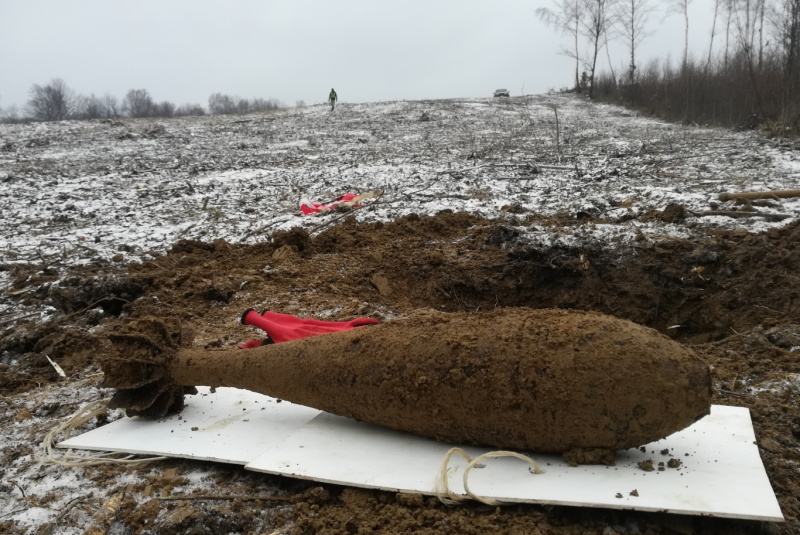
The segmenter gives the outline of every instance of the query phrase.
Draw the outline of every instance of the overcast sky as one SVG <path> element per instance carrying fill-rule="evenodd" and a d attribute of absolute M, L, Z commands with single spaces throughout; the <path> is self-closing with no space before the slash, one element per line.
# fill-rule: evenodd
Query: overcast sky
<path fill-rule="evenodd" d="M 87 0 L 0 0 L 0 107 L 24 106 L 33 83 L 42 85 L 59 76 L 78 94 L 113 95 L 121 100 L 129 89 L 147 89 L 154 100 L 207 105 L 209 95 L 216 92 L 248 98 L 274 98 L 290 106 L 302 99 L 307 105 L 324 101 L 332 86 L 343 102 L 490 96 L 495 88 L 508 88 L 513 95 L 541 93 L 571 85 L 574 61 L 560 54 L 562 48 L 571 46 L 569 38 L 542 24 L 535 15 L 536 7 L 550 7 L 553 0 L 406 0 L 402 1 L 354 0 L 143 0 L 129 1 Z M 670 56 L 679 61 L 683 48 L 683 21 L 679 15 L 664 19 L 662 9 L 651 17 L 652 35 L 641 45 L 640 58 Z M 691 48 L 699 52 L 708 48 L 712 1 L 696 0 L 691 7 Z M 618 69 L 627 62 L 625 50 L 620 44 L 612 49 L 612 63 Z"/>

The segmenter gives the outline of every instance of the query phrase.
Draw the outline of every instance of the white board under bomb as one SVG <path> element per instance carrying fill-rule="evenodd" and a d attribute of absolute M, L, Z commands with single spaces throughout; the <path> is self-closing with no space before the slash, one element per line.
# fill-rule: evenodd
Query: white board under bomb
<path fill-rule="evenodd" d="M 107 425 L 59 443 L 57 447 L 175 457 L 245 465 L 266 450 L 274 448 L 312 419 L 320 414 L 319 410 L 284 402 L 245 390 L 219 387 L 213 394 L 208 387 L 198 387 L 198 395 L 186 396 L 186 407 L 181 413 L 156 420 L 124 417 Z"/>
<path fill-rule="evenodd" d="M 303 407 L 244 390 L 219 388 L 213 393 L 201 387 L 199 396 L 187 396 L 187 405 L 180 415 L 153 421 L 127 417 L 60 443 L 59 447 L 170 456 L 242 464 L 255 471 L 350 486 L 435 495 L 435 482 L 449 445 Z M 475 495 L 504 502 L 553 504 L 652 511 L 774 521 L 784 520 L 758 452 L 748 409 L 713 405 L 710 415 L 684 430 L 646 446 L 617 452 L 616 466 L 568 466 L 558 455 L 530 455 L 545 472 L 533 475 L 527 463 L 511 458 L 489 459 L 481 469 L 471 470 L 468 484 Z M 449 488 L 456 494 L 464 494 L 462 475 L 466 462 L 453 456 Z M 473 457 L 489 451 L 481 448 L 464 448 Z M 653 471 L 646 471 L 638 464 L 652 461 Z"/>

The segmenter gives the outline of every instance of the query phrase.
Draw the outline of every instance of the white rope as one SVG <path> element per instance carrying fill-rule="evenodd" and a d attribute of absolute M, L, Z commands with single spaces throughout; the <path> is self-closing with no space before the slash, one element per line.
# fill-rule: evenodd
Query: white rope
<path fill-rule="evenodd" d="M 489 505 L 500 505 L 499 501 L 474 494 L 469 488 L 468 479 L 470 471 L 474 468 L 484 468 L 482 462 L 488 459 L 503 457 L 513 457 L 525 461 L 532 466 L 534 475 L 544 473 L 537 463 L 529 457 L 512 451 L 495 451 L 485 453 L 473 459 L 463 449 L 455 447 L 449 450 L 445 456 L 435 483 L 436 496 L 441 502 L 447 505 L 455 505 L 463 501 L 466 497 L 454 493 L 449 487 L 449 473 L 456 470 L 448 467 L 451 457 L 455 454 L 462 456 L 468 463 L 463 474 L 463 484 L 466 496 L 476 501 Z"/>
<path fill-rule="evenodd" d="M 110 457 L 113 453 L 91 456 L 80 456 L 72 453 L 72 449 L 68 449 L 63 455 L 57 454 L 54 446 L 57 441 L 56 437 L 62 433 L 66 433 L 63 440 L 70 438 L 71 432 L 97 416 L 106 412 L 109 399 L 103 399 L 88 404 L 74 413 L 70 418 L 58 425 L 47 434 L 41 444 L 46 457 L 49 462 L 63 466 L 74 467 L 89 466 L 107 464 L 132 464 L 148 462 L 166 459 L 168 457 L 148 457 L 136 459 L 134 455 L 129 455 L 125 457 Z"/>

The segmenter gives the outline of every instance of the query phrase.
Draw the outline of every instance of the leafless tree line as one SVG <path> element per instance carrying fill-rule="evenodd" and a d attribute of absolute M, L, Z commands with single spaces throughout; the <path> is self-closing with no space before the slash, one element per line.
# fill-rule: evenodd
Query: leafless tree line
<path fill-rule="evenodd" d="M 552 8 L 539 8 L 536 15 L 546 23 L 569 35 L 572 44 L 562 52 L 575 61 L 574 90 L 587 92 L 588 96 L 625 103 L 671 119 L 729 125 L 769 124 L 782 133 L 800 133 L 800 0 L 714 0 L 714 17 L 709 35 L 708 52 L 700 58 L 690 57 L 689 50 L 690 0 L 666 0 L 658 4 L 651 0 L 553 0 Z M 659 11 L 665 16 L 678 15 L 683 19 L 684 33 L 683 54 L 679 65 L 672 65 L 667 60 L 651 61 L 642 69 L 636 57 L 637 48 L 650 33 L 650 22 Z M 628 52 L 624 74 L 620 77 L 614 71 L 608 43 L 621 38 Z M 608 67 L 601 71 L 598 65 L 603 51 L 608 55 Z"/>
<path fill-rule="evenodd" d="M 234 96 L 225 95 L 220 93 L 214 93 L 209 98 L 209 103 L 208 105 L 210 114 L 239 114 L 261 112 L 277 109 L 281 107 L 280 103 L 274 99 L 267 99 L 255 98 L 250 100 Z"/>
<path fill-rule="evenodd" d="M 571 47 L 562 49 L 562 53 L 575 61 L 575 75 L 573 89 L 580 92 L 586 90 L 590 98 L 593 96 L 600 55 L 604 50 L 608 54 L 608 41 L 615 39 L 622 39 L 628 47 L 630 59 L 627 69 L 627 77 L 633 80 L 637 68 L 636 51 L 639 45 L 648 34 L 647 23 L 654 10 L 650 0 L 553 0 L 553 8 L 542 7 L 536 10 L 537 17 L 547 24 L 570 36 Z M 668 0 L 672 2 L 682 1 L 688 4 L 688 0 Z"/>
<path fill-rule="evenodd" d="M 146 89 L 131 89 L 121 101 L 109 94 L 99 97 L 93 94 L 88 96 L 76 94 L 61 78 L 55 78 L 45 85 L 34 84 L 29 91 L 29 98 L 22 112 L 15 105 L 0 111 L 0 122 L 43 121 L 58 121 L 68 119 L 106 119 L 124 117 L 138 118 L 153 117 L 199 116 L 207 113 L 205 108 L 199 104 L 186 104 L 178 106 L 168 101 L 156 102 Z M 258 112 L 277 109 L 283 106 L 275 99 L 247 99 L 215 93 L 209 98 L 208 109 L 210 114 L 236 114 Z"/>

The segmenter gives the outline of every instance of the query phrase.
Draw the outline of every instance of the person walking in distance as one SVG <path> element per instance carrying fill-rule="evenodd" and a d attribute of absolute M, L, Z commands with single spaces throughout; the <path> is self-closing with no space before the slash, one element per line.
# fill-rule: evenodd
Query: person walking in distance
<path fill-rule="evenodd" d="M 329 99 L 328 99 L 331 106 L 331 111 L 334 111 L 335 104 L 338 99 L 337 94 L 333 88 L 332 88 L 329 95 Z"/>

